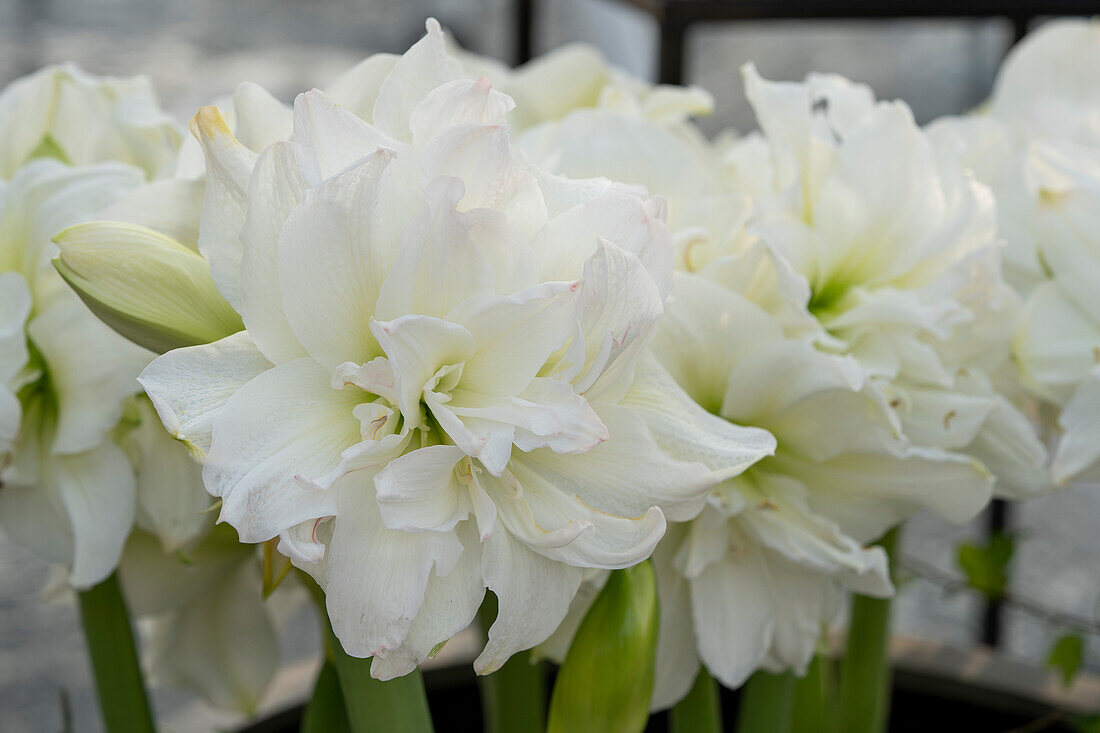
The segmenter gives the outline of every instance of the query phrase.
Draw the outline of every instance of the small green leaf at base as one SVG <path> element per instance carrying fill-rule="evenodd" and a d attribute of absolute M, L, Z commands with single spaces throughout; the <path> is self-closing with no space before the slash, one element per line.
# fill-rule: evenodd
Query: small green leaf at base
<path fill-rule="evenodd" d="M 1014 541 L 1011 536 L 997 532 L 990 537 L 988 543 L 983 546 L 971 544 L 961 544 L 957 551 L 957 561 L 960 568 L 965 574 L 969 584 L 987 598 L 993 600 L 1000 598 L 1004 594 L 1008 581 L 1007 569 L 1014 553 Z"/>
<path fill-rule="evenodd" d="M 1082 664 L 1084 653 L 1084 642 L 1081 636 L 1077 634 L 1066 634 L 1057 639 L 1051 648 L 1047 661 L 1047 665 L 1059 671 L 1062 676 L 1063 684 L 1068 687 L 1073 681 Z"/>

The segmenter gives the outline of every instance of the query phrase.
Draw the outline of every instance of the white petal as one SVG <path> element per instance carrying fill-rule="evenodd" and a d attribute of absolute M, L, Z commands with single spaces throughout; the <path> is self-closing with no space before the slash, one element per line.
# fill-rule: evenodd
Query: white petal
<path fill-rule="evenodd" d="M 495 124 L 502 121 L 515 106 L 515 102 L 507 95 L 492 89 L 490 81 L 484 76 L 475 81 L 462 79 L 446 83 L 432 90 L 423 101 L 419 103 L 410 115 L 409 127 L 416 145 L 421 146 L 437 134 L 448 128 L 468 124 Z"/>
<path fill-rule="evenodd" d="M 161 542 L 165 553 L 177 552 L 209 529 L 212 518 L 207 512 L 213 501 L 203 488 L 200 465 L 192 459 L 183 446 L 176 442 L 166 433 L 149 401 L 141 398 L 138 403 L 140 424 L 123 438 L 123 448 L 129 452 L 135 471 L 137 495 L 137 524 L 156 535 Z"/>
<path fill-rule="evenodd" d="M 692 612 L 700 657 L 708 670 L 727 687 L 739 687 L 757 668 L 771 645 L 775 626 L 775 605 L 772 599 L 771 580 L 759 551 L 742 541 L 733 547 L 724 559 L 708 566 L 691 584 Z"/>
<path fill-rule="evenodd" d="M 151 354 L 123 338 L 91 315 L 72 291 L 61 291 L 32 318 L 27 329 L 30 337 L 44 358 L 54 392 L 58 401 L 58 426 L 52 449 L 56 453 L 77 453 L 101 444 L 120 418 L 123 398 L 140 390 L 136 377 Z"/>
<path fill-rule="evenodd" d="M 533 552 L 503 529 L 499 529 L 482 545 L 483 573 L 486 586 L 498 597 L 498 616 L 488 632 L 488 643 L 473 664 L 478 674 L 488 674 L 498 669 L 515 653 L 532 647 L 546 639 L 561 623 L 580 584 L 582 573 L 580 569 L 556 562 Z"/>
<path fill-rule="evenodd" d="M 461 76 L 459 64 L 446 51 L 444 37 L 438 22 L 434 18 L 426 22 L 427 34 L 398 59 L 380 86 L 372 114 L 373 123 L 387 134 L 400 140 L 409 140 L 411 136 L 409 128 L 410 118 L 414 109 L 433 89 Z"/>
<path fill-rule="evenodd" d="M 203 107 L 192 121 L 192 131 L 201 143 L 206 161 L 206 188 L 202 210 L 198 244 L 199 250 L 210 263 L 212 277 L 219 291 L 231 305 L 239 309 L 238 281 L 242 250 L 239 236 L 245 221 L 248 183 L 257 155 L 235 138 L 216 107 Z"/>
<path fill-rule="evenodd" d="M 465 184 L 464 196 L 458 201 L 458 208 L 464 211 L 480 208 L 488 208 L 505 214 L 528 239 L 546 222 L 545 204 L 536 179 L 531 173 L 518 167 L 512 158 L 508 130 L 506 125 L 465 125 L 447 129 L 435 137 L 423 148 L 421 156 L 424 176 L 429 180 L 441 177 L 457 177 Z"/>
<path fill-rule="evenodd" d="M 653 692 L 650 704 L 650 711 L 659 711 L 670 707 L 685 697 L 691 688 L 700 667 L 691 612 L 691 601 L 689 581 L 674 570 L 671 564 L 671 553 L 665 548 L 674 548 L 676 540 L 672 535 L 677 525 L 673 525 L 653 556 L 653 565 L 656 572 L 660 611 L 660 620 Z"/>
<path fill-rule="evenodd" d="M 776 319 L 735 291 L 702 276 L 677 273 L 664 316 L 659 323 L 652 349 L 657 358 L 692 398 L 711 412 L 719 413 L 729 385 L 730 370 L 747 356 L 763 347 L 783 339 L 782 325 Z"/>
<path fill-rule="evenodd" d="M 464 549 L 454 569 L 441 578 L 437 573 L 430 576 L 422 605 L 401 647 L 382 655 L 375 656 L 371 669 L 372 676 L 383 681 L 409 673 L 425 659 L 436 645 L 445 642 L 468 626 L 475 617 L 485 595 L 485 588 L 482 578 L 482 565 L 481 548 L 471 525 L 466 525 L 459 530 Z"/>
<path fill-rule="evenodd" d="M 397 404 L 410 427 L 421 427 L 424 423 L 420 400 L 427 383 L 441 367 L 459 364 L 469 357 L 475 350 L 473 338 L 467 330 L 461 326 L 440 319 L 417 315 L 408 315 L 389 322 L 370 321 L 369 328 L 389 359 L 396 381 Z"/>
<path fill-rule="evenodd" d="M 429 530 L 450 531 L 464 515 L 463 489 L 455 475 L 457 465 L 467 455 L 457 446 L 434 445 L 414 450 L 390 462 L 375 478 L 375 487 L 383 524 L 390 529 L 408 531 Z"/>
<path fill-rule="evenodd" d="M 135 516 L 135 498 L 133 474 L 124 454 L 112 444 L 108 443 L 81 454 L 54 457 L 57 466 L 51 471 L 58 495 L 72 528 L 73 538 L 73 555 L 71 561 L 70 583 L 76 588 L 87 588 L 103 580 L 116 568 Z"/>
<path fill-rule="evenodd" d="M 482 477 L 482 484 L 494 499 L 504 524 L 513 535 L 541 554 L 558 561 L 577 566 L 610 569 L 629 567 L 647 558 L 665 531 L 665 519 L 659 508 L 652 506 L 640 515 L 620 516 L 586 503 L 582 497 L 565 493 L 572 487 L 560 488 L 545 476 L 541 465 L 528 461 L 528 455 L 513 458 L 504 477 L 499 480 L 486 476 Z M 596 494 L 593 486 L 589 483 L 589 493 Z M 620 497 L 611 497 L 608 505 Z"/>
<path fill-rule="evenodd" d="M 248 189 L 249 207 L 240 237 L 243 249 L 240 267 L 240 313 L 250 336 L 267 358 L 276 363 L 304 356 L 305 352 L 287 322 L 279 286 L 278 248 L 280 232 L 285 221 L 304 196 L 305 184 L 298 171 L 290 143 L 279 142 L 264 150 L 258 158 Z"/>
<path fill-rule="evenodd" d="M 708 491 L 729 471 L 718 472 L 697 461 L 685 460 L 656 441 L 647 427 L 644 416 L 627 407 L 597 403 L 597 413 L 607 428 L 609 438 L 587 452 L 565 455 L 539 450 L 517 458 L 539 474 L 540 478 L 569 495 L 576 495 L 586 504 L 623 517 L 640 517 L 652 506 L 658 506 L 672 517 L 687 520 L 699 512 Z"/>
<path fill-rule="evenodd" d="M 676 459 L 701 463 L 713 472 L 715 482 L 735 476 L 766 456 L 773 454 L 776 448 L 776 438 L 761 428 L 741 426 L 706 411 L 689 396 L 653 358 L 640 359 L 631 388 L 619 404 L 630 409 L 633 414 L 641 418 L 657 445 Z M 670 513 L 673 519 L 679 519 L 678 513 Z"/>
<path fill-rule="evenodd" d="M 312 188 L 382 148 L 392 149 L 396 144 L 369 124 L 353 114 L 341 108 L 319 91 L 315 90 L 298 95 L 295 100 L 293 148 L 304 179 Z"/>
<path fill-rule="evenodd" d="M 473 296 L 491 292 L 493 275 L 488 262 L 477 247 L 471 233 L 474 217 L 458 212 L 454 207 L 463 194 L 462 182 L 456 179 L 441 178 L 431 181 L 423 197 L 427 208 L 406 229 L 396 261 L 381 286 L 375 311 L 377 319 L 388 320 L 412 313 L 443 318 L 452 308 Z"/>
<path fill-rule="evenodd" d="M 671 287 L 673 258 L 672 244 L 667 229 L 640 198 L 620 193 L 610 193 L 579 204 L 551 220 L 539 232 L 532 245 L 539 260 L 541 274 L 545 279 L 572 280 L 579 277 L 582 264 L 597 251 L 597 239 L 603 239 L 636 256 L 653 278 L 662 296 L 667 295 Z"/>
<path fill-rule="evenodd" d="M 843 530 L 862 543 L 878 537 L 887 529 L 921 508 L 930 508 L 957 524 L 969 520 L 990 500 L 993 478 L 981 465 L 968 457 L 936 450 L 912 447 L 897 455 L 846 453 L 824 462 L 810 461 L 782 454 L 771 459 L 777 471 L 794 477 L 810 488 L 810 504 L 814 511 L 837 521 Z"/>
<path fill-rule="evenodd" d="M 464 325 L 476 342 L 477 351 L 467 362 L 463 370 L 462 388 L 486 394 L 513 395 L 525 389 L 545 365 L 550 356 L 559 350 L 574 333 L 576 326 L 573 286 L 568 283 L 543 283 L 509 296 L 494 296 L 476 299 L 450 314 L 448 318 Z"/>
<path fill-rule="evenodd" d="M 1046 398 L 1061 404 L 1068 400 L 1074 388 L 1097 363 L 1097 354 L 1100 350 L 1100 325 L 1079 310 L 1055 283 L 1045 283 L 1034 290 L 1026 303 L 1014 348 L 1025 384 Z"/>
<path fill-rule="evenodd" d="M 1051 468 L 1054 481 L 1059 484 L 1064 484 L 1094 464 L 1100 457 L 1100 374 L 1094 371 L 1079 387 L 1059 416 L 1058 423 L 1063 432 Z"/>
<path fill-rule="evenodd" d="M 374 208 L 377 204 L 381 177 L 390 159 L 390 153 L 381 151 L 309 192 L 287 219 L 279 240 L 279 286 L 287 321 L 300 342 L 314 359 L 331 369 L 346 361 L 363 363 L 380 354 L 368 325 L 384 277 L 396 252 L 396 243 L 378 239 L 373 229 Z"/>
<path fill-rule="evenodd" d="M 328 613 L 336 635 L 347 652 L 356 657 L 384 656 L 404 643 L 425 599 L 425 592 L 434 566 L 436 575 L 445 575 L 453 571 L 464 549 L 455 533 L 403 532 L 385 529 L 372 494 L 371 478 L 368 472 L 358 472 L 347 477 L 339 484 L 339 510 L 326 557 L 327 566 L 322 584 L 326 592 Z"/>
<path fill-rule="evenodd" d="M 384 53 L 376 53 L 368 57 L 341 75 L 325 88 L 325 94 L 339 105 L 368 122 L 372 121 L 372 111 L 382 83 L 400 57 L 392 54 Z"/>
<path fill-rule="evenodd" d="M 351 412 L 357 400 L 354 390 L 338 391 L 331 388 L 329 374 L 312 360 L 305 358 L 275 366 L 255 377 L 232 395 L 214 420 L 211 446 L 203 467 L 203 478 L 208 491 L 223 498 L 221 518 L 234 526 L 244 542 L 261 542 L 302 521 L 335 514 L 335 495 L 311 483 L 340 467 L 343 450 L 361 441 L 360 424 Z"/>
<path fill-rule="evenodd" d="M 278 141 L 290 139 L 293 129 L 293 112 L 261 86 L 251 82 L 244 82 L 238 86 L 233 95 L 233 109 L 236 119 L 236 137 L 252 151 L 261 151 Z"/>
<path fill-rule="evenodd" d="M 632 370 L 642 349 L 648 341 L 663 310 L 658 287 L 642 264 L 634 254 L 601 240 L 596 251 L 585 263 L 581 288 L 577 293 L 579 326 L 581 338 L 574 340 L 555 372 L 566 378 L 572 378 L 577 390 L 591 398 L 613 402 L 626 391 L 632 378 Z"/>
<path fill-rule="evenodd" d="M 236 391 L 254 377 L 270 368 L 271 364 L 259 351 L 246 332 L 241 332 L 212 343 L 175 350 L 157 358 L 144 369 L 138 380 L 152 400 L 165 427 L 171 435 L 185 444 L 201 458 L 209 451 L 212 426 L 217 415 Z"/>
<path fill-rule="evenodd" d="M 196 692 L 212 706 L 253 715 L 278 667 L 279 659 L 278 637 L 269 610 L 262 597 L 260 574 L 256 562 L 244 562 L 225 572 L 186 605 L 159 619 L 153 644 L 152 674 L 159 683 L 185 688 Z"/>

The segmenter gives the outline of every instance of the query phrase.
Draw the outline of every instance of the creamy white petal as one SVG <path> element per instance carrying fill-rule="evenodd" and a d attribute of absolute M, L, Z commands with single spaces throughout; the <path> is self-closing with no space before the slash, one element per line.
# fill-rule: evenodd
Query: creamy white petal
<path fill-rule="evenodd" d="M 216 107 L 203 107 L 191 122 L 192 131 L 201 144 L 206 162 L 206 186 L 199 232 L 198 249 L 210 263 L 212 278 L 220 293 L 236 308 L 240 307 L 238 283 L 242 250 L 239 236 L 245 222 L 248 181 L 258 156 L 235 138 Z"/>
<path fill-rule="evenodd" d="M 454 570 L 465 549 L 455 533 L 403 532 L 385 529 L 373 498 L 373 483 L 368 472 L 357 472 L 345 477 L 339 484 L 339 510 L 326 556 L 326 567 L 322 585 L 326 593 L 326 604 L 334 632 L 347 652 L 356 657 L 384 656 L 404 643 L 425 598 L 425 594 L 431 574 L 445 576 Z"/>
<path fill-rule="evenodd" d="M 289 216 L 280 235 L 278 250 L 279 287 L 287 320 L 296 337 L 314 359 L 331 369 L 346 361 L 364 363 L 380 353 L 368 326 L 383 279 L 396 253 L 396 243 L 377 239 L 373 232 L 374 209 L 378 202 L 380 179 L 391 157 L 387 151 L 380 151 L 307 193 L 302 202 Z"/>
<path fill-rule="evenodd" d="M 426 530 L 449 531 L 468 513 L 468 505 L 463 500 L 463 489 L 456 475 L 458 464 L 467 456 L 463 450 L 455 446 L 436 445 L 421 448 L 408 453 L 388 463 L 375 477 L 377 499 L 383 524 L 391 530 L 414 531 Z M 470 471 L 468 462 L 462 470 Z"/>
<path fill-rule="evenodd" d="M 72 291 L 60 291 L 46 304 L 41 304 L 28 325 L 29 336 L 46 361 L 51 386 L 57 399 L 58 426 L 51 450 L 58 454 L 77 453 L 100 445 L 120 418 L 123 398 L 140 390 L 136 377 L 151 354 L 121 337 L 90 314 Z"/>
<path fill-rule="evenodd" d="M 495 124 L 502 121 L 515 106 L 515 102 L 507 95 L 492 89 L 488 78 L 482 77 L 475 81 L 462 79 L 449 82 L 433 89 L 413 110 L 410 116 L 409 125 L 414 144 L 421 146 L 437 134 L 449 128 L 469 124 Z"/>
<path fill-rule="evenodd" d="M 472 335 L 462 326 L 437 318 L 418 315 L 407 315 L 388 322 L 370 321 L 369 328 L 388 358 L 395 377 L 397 404 L 410 427 L 421 427 L 424 423 L 423 411 L 420 405 L 421 396 L 430 379 L 443 367 L 458 365 L 474 353 L 476 347 Z"/>
<path fill-rule="evenodd" d="M 424 196 L 425 210 L 406 228 L 396 260 L 380 287 L 375 314 L 378 319 L 385 321 L 410 313 L 443 317 L 456 306 L 473 296 L 492 292 L 493 276 L 489 263 L 477 246 L 471 234 L 475 217 L 458 212 L 455 207 L 463 195 L 462 181 L 452 178 L 438 178 L 428 184 Z"/>
<path fill-rule="evenodd" d="M 1065 484 L 1076 475 L 1091 467 L 1100 457 L 1100 375 L 1095 370 L 1080 385 L 1059 416 L 1058 423 L 1063 432 L 1051 468 L 1054 481 L 1059 484 Z"/>
<path fill-rule="evenodd" d="M 270 539 L 283 530 L 308 519 L 336 514 L 335 492 L 311 483 L 340 466 L 343 450 L 361 440 L 360 422 L 351 414 L 357 398 L 351 390 L 332 390 L 329 373 L 307 357 L 275 366 L 258 375 L 234 393 L 214 419 L 211 446 L 203 465 L 203 478 L 208 491 L 222 498 L 221 519 L 232 524 L 246 543 Z"/>
<path fill-rule="evenodd" d="M 484 542 L 482 548 L 482 566 L 485 585 L 498 597 L 498 616 L 488 631 L 488 643 L 473 664 L 477 674 L 488 674 L 498 669 L 515 653 L 539 644 L 552 634 L 565 616 L 581 581 L 582 571 L 578 568 L 556 562 L 534 552 L 516 539 L 502 527 Z"/>
<path fill-rule="evenodd" d="M 298 95 L 295 100 L 293 147 L 302 176 L 309 186 L 316 186 L 383 147 L 392 150 L 397 144 L 355 115 L 341 108 L 319 91 L 315 90 Z"/>
<path fill-rule="evenodd" d="M 647 558 L 664 532 L 666 524 L 661 510 L 654 505 L 639 515 L 621 516 L 587 503 L 579 495 L 565 493 L 572 487 L 559 487 L 544 475 L 541 465 L 528 461 L 526 456 L 517 456 L 511 461 L 509 471 L 502 479 L 482 478 L 482 483 L 497 504 L 503 523 L 515 537 L 546 557 L 575 566 L 610 569 L 629 567 Z M 616 497 L 609 497 L 607 504 L 614 504 Z"/>
<path fill-rule="evenodd" d="M 453 570 L 441 577 L 437 573 L 430 576 L 421 607 L 414 620 L 402 645 L 394 650 L 375 656 L 371 668 L 372 677 L 387 680 L 409 673 L 420 663 L 426 659 L 436 645 L 445 642 L 468 626 L 476 616 L 485 594 L 485 586 L 482 579 L 482 557 L 481 548 L 472 524 L 465 524 L 458 530 L 464 549 Z"/>
<path fill-rule="evenodd" d="M 372 122 L 383 132 L 400 140 L 408 140 L 412 137 L 409 125 L 412 112 L 430 91 L 447 82 L 462 77 L 458 62 L 447 53 L 443 34 L 439 24 L 435 19 L 429 19 L 426 23 L 427 34 L 398 59 L 380 86 L 372 113 Z"/>
<path fill-rule="evenodd" d="M 270 363 L 255 346 L 247 332 L 241 332 L 213 343 L 174 350 L 155 359 L 141 373 L 138 380 L 151 399 L 165 427 L 171 435 L 202 457 L 209 451 L 214 420 L 231 396 L 250 380 L 271 367 Z"/>
<path fill-rule="evenodd" d="M 305 352 L 290 327 L 284 310 L 279 284 L 279 242 L 282 226 L 303 197 L 306 185 L 298 170 L 291 143 L 279 142 L 264 150 L 257 160 L 248 189 L 249 205 L 240 237 L 243 249 L 240 267 L 240 313 L 251 338 L 268 359 L 276 363 L 304 356 Z"/>

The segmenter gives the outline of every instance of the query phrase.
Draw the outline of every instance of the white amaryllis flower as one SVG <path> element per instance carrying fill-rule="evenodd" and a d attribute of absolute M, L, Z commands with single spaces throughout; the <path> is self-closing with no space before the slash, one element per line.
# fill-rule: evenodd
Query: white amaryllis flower
<path fill-rule="evenodd" d="M 665 529 L 665 518 L 686 519 L 698 512 L 710 487 L 772 451 L 770 435 L 713 419 L 673 387 L 642 407 L 626 399 L 639 382 L 635 366 L 660 317 L 673 259 L 658 200 L 646 201 L 602 181 L 568 181 L 520 167 L 512 158 L 504 118 L 514 103 L 483 80 L 467 81 L 445 50 L 439 25 L 430 20 L 427 36 L 395 62 L 380 84 L 368 122 L 315 91 L 295 100 L 293 137 L 255 154 L 235 139 L 214 109 L 202 110 L 194 122 L 208 161 L 207 195 L 199 241 L 221 292 L 240 309 L 247 331 L 209 345 L 172 351 L 153 362 L 140 378 L 169 430 L 204 454 L 207 490 L 223 499 L 222 516 L 249 542 L 281 536 L 280 548 L 324 587 L 333 628 L 349 654 L 374 657 L 371 673 L 382 679 L 405 674 L 474 617 L 487 586 L 498 596 L 500 612 L 475 667 L 485 673 L 551 634 L 566 613 L 586 567 L 623 568 L 647 558 Z"/>
<path fill-rule="evenodd" d="M 989 499 L 993 478 L 974 460 L 964 455 L 913 445 L 902 434 L 897 416 L 855 358 L 825 353 L 765 308 L 784 298 L 775 281 L 755 280 L 750 258 L 722 257 L 695 274 L 678 273 L 651 353 L 698 404 L 735 424 L 761 426 L 776 436 L 776 453 L 716 487 L 699 517 L 688 523 L 673 523 L 653 554 L 662 608 L 652 708 L 667 708 L 687 695 L 701 663 L 726 686 L 737 687 L 758 669 L 804 673 L 825 626 L 835 614 L 840 589 L 882 597 L 893 592 L 883 551 L 866 544 L 920 508 L 929 508 L 954 521 L 970 519 Z M 542 651 L 560 658 L 594 594 L 579 595 L 568 620 Z"/>
<path fill-rule="evenodd" d="M 1051 467 L 1052 479 L 1061 485 L 1094 467 L 1099 456 L 1100 412 L 1096 409 L 1100 395 L 1100 302 L 1095 295 L 1095 283 L 1100 276 L 1097 229 L 1100 224 L 1100 88 L 1094 71 L 1100 62 L 1100 22 L 1068 20 L 1048 23 L 1027 38 L 1010 54 L 998 75 L 992 99 L 979 114 L 936 121 L 930 131 L 942 148 L 956 151 L 980 179 L 990 184 L 998 200 L 1001 232 L 1007 240 L 1007 262 L 1012 280 L 1026 300 L 1014 349 L 1020 380 L 1032 394 L 1062 410 L 1057 420 L 1061 436 Z"/>
<path fill-rule="evenodd" d="M 90 218 L 108 203 L 140 185 L 144 176 L 138 168 L 112 162 L 74 169 L 53 160 L 35 160 L 19 171 L 0 194 L 0 293 L 3 315 L 3 355 L 0 360 L 0 524 L 7 534 L 44 559 L 69 567 L 71 584 L 80 587 L 97 583 L 114 569 L 135 515 L 135 483 L 130 463 L 109 436 L 122 414 L 124 398 L 140 390 L 135 378 L 150 356 L 97 321 L 55 272 L 50 262 L 57 250 L 49 238 L 68 225 Z"/>
<path fill-rule="evenodd" d="M 54 157 L 75 166 L 110 160 L 131 164 L 142 169 L 148 177 L 156 177 L 170 172 L 175 163 L 175 151 L 183 137 L 178 125 L 159 107 L 154 89 L 147 77 L 119 78 L 93 76 L 72 65 L 46 67 L 13 82 L 0 95 L 0 179 L 10 179 L 21 166 L 34 157 Z"/>
<path fill-rule="evenodd" d="M 815 318 L 823 348 L 854 357 L 896 408 L 907 437 L 916 445 L 964 452 L 979 460 L 997 476 L 997 492 L 1019 499 L 1046 488 L 1045 452 L 1029 420 L 1011 401 L 1009 346 L 1019 300 L 1001 276 L 994 204 L 988 189 L 973 180 L 955 155 L 938 153 L 902 103 L 875 102 L 869 89 L 834 76 L 812 76 L 803 84 L 765 82 L 748 66 L 745 71 L 746 92 L 764 132 L 735 144 L 728 157 L 739 181 L 766 154 L 768 187 L 750 192 L 754 205 L 748 231 L 785 260 L 810 289 L 803 309 Z"/>
<path fill-rule="evenodd" d="M 755 668 L 803 670 L 831 613 L 837 586 L 874 594 L 890 591 L 881 556 L 863 546 L 923 506 L 958 522 L 971 518 L 989 499 L 993 468 L 1005 493 L 1026 494 L 1043 485 L 1043 450 L 1025 417 L 993 385 L 1007 364 L 1016 299 L 999 278 L 991 198 L 950 157 L 937 155 L 900 104 L 875 104 L 869 90 L 835 77 L 813 77 L 805 84 L 768 84 L 749 69 L 745 81 L 765 133 L 715 145 L 709 155 L 695 155 L 698 190 L 682 185 L 685 173 L 659 162 L 673 154 L 690 161 L 695 148 L 636 115 L 586 112 L 587 124 L 549 123 L 521 138 L 525 151 L 568 175 L 596 172 L 649 186 L 651 193 L 668 194 L 679 272 L 652 351 L 699 405 L 737 423 L 767 428 L 778 440 L 777 454 L 718 487 L 702 516 L 687 525 L 673 524 L 654 556 L 664 608 L 654 706 L 667 707 L 688 692 L 699 659 L 726 684 L 739 685 Z M 569 620 L 544 650 L 559 655 L 590 596 L 581 596 Z M 628 129 L 630 139 L 667 135 L 663 149 L 618 146 Z"/>

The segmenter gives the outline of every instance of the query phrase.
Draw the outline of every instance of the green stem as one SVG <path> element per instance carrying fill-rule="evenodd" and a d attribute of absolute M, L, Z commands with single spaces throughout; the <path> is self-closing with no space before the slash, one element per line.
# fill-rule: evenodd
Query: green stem
<path fill-rule="evenodd" d="M 686 697 L 674 706 L 670 712 L 670 733 L 719 733 L 723 730 L 719 686 L 705 668 L 701 667 L 692 688 Z"/>
<path fill-rule="evenodd" d="M 884 731 L 889 715 L 891 676 L 888 655 L 891 600 L 854 595 L 851 619 L 845 655 L 841 663 L 839 700 L 840 718 L 840 729 L 846 733 L 880 733 Z M 879 544 L 886 550 L 890 559 L 890 569 L 893 574 L 899 531 L 896 527 L 884 535 Z"/>
<path fill-rule="evenodd" d="M 419 669 L 399 678 L 383 682 L 370 677 L 371 658 L 352 657 L 346 653 L 333 631 L 328 618 L 324 592 L 308 574 L 299 571 L 299 576 L 315 602 L 326 640 L 326 664 L 335 668 L 345 712 L 352 733 L 432 733 L 433 727 L 426 695 Z"/>
<path fill-rule="evenodd" d="M 542 733 L 545 729 L 547 698 L 544 664 L 531 662 L 527 653 L 513 655 L 497 672 L 478 679 L 487 733 Z M 491 592 L 486 595 L 479 614 L 481 626 L 487 632 L 497 614 L 497 599 Z"/>
<path fill-rule="evenodd" d="M 835 693 L 832 676 L 832 661 L 820 652 L 811 661 L 805 677 L 796 681 L 793 699 L 793 711 L 791 733 L 831 733 L 836 729 L 832 705 Z"/>
<path fill-rule="evenodd" d="M 313 694 L 304 711 L 301 725 L 300 733 L 352 733 L 345 709 L 345 705 L 336 669 L 332 662 L 326 659 L 317 678 Z"/>
<path fill-rule="evenodd" d="M 81 617 L 103 718 L 108 733 L 151 733 L 155 727 L 143 680 L 128 612 L 116 574 L 112 574 L 98 585 L 79 593 Z"/>
<path fill-rule="evenodd" d="M 433 729 L 428 703 L 419 668 L 404 676 L 384 682 L 370 676 L 371 659 L 352 657 L 346 653 L 329 625 L 329 643 L 338 677 L 348 719 L 353 733 L 430 733 Z"/>
<path fill-rule="evenodd" d="M 763 671 L 756 671 L 742 689 L 737 730 L 741 733 L 789 733 L 791 728 L 792 706 L 795 678 L 791 673 L 774 674 Z"/>

